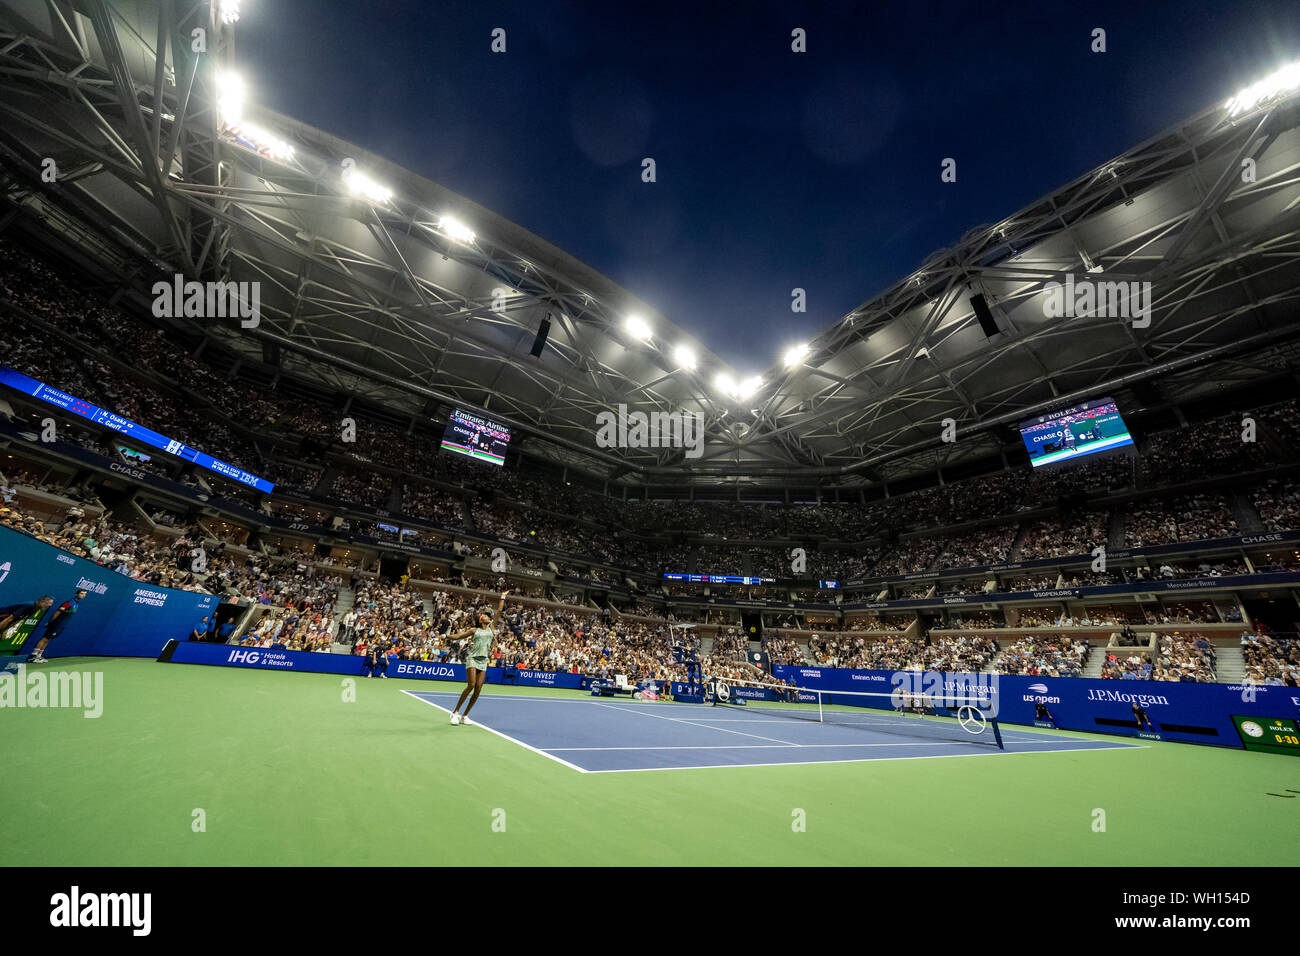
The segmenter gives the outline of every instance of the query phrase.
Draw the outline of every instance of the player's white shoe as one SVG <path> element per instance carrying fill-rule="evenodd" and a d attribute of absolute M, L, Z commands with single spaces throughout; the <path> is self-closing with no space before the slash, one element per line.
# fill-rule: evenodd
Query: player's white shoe
<path fill-rule="evenodd" d="M 459 715 L 453 712 L 450 717 L 450 723 L 453 725 L 457 725 L 461 723 L 461 719 Z"/>
<path fill-rule="evenodd" d="M 461 723 L 465 725 L 472 725 L 472 721 L 466 716 L 461 717 Z"/>

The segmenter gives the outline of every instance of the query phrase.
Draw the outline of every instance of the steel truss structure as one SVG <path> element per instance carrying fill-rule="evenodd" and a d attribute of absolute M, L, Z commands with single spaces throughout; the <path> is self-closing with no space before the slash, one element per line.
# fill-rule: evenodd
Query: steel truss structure
<path fill-rule="evenodd" d="M 427 416 L 456 405 L 484 409 L 524 431 L 532 452 L 628 485 L 755 488 L 817 485 L 849 491 L 997 455 L 1007 440 L 1006 426 L 1054 407 L 1107 393 L 1129 407 L 1187 401 L 1225 383 L 1244 383 L 1295 366 L 1290 346 L 1300 333 L 1300 111 L 1294 91 L 1238 112 L 1214 105 L 994 225 L 980 226 L 817 336 L 799 365 L 767 369 L 760 390 L 743 403 L 717 393 L 714 376 L 732 369 L 693 337 L 603 276 L 511 222 L 370 152 L 283 116 L 259 110 L 256 124 L 284 143 L 261 149 L 220 117 L 219 76 L 234 64 L 234 30 L 207 0 L 3 0 L 0 4 L 0 160 L 6 206 L 0 224 L 47 230 L 120 281 L 120 294 L 144 303 L 159 276 L 261 283 L 261 324 L 246 330 L 233 320 L 188 320 L 207 338 L 290 374 L 385 403 L 406 416 Z M 688 460 L 681 449 L 597 449 L 595 416 L 622 403 L 641 411 L 702 413 L 708 440 L 702 457 Z M 1114 314 L 1048 315 L 1049 284 L 1071 282 L 1151 283 L 1149 326 Z M 346 159 L 393 194 L 378 200 L 350 189 L 343 174 Z M 986 337 L 969 301 L 977 293 L 989 301 L 999 332 Z M 623 319 L 643 315 L 654 330 L 648 342 L 629 336 Z M 699 356 L 696 369 L 678 368 L 672 351 L 684 342 Z M 551 325 L 542 357 L 529 350 L 544 319 Z M 446 215 L 472 226 L 469 242 L 447 226 Z M 940 441 L 945 420 L 955 423 L 957 442 Z"/>

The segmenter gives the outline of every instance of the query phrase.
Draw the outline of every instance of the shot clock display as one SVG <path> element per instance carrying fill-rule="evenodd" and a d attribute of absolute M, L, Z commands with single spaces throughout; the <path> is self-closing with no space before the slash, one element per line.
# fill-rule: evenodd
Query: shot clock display
<path fill-rule="evenodd" d="M 1245 717 L 1234 715 L 1233 720 L 1246 749 L 1300 755 L 1300 730 L 1294 720 L 1283 718 Z"/>

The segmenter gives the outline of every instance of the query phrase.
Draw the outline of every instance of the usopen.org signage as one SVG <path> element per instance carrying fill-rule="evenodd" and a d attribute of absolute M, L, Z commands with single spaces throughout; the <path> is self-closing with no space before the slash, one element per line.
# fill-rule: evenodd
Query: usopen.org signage
<path fill-rule="evenodd" d="M 1058 729 L 1146 737 L 1231 747 L 1242 747 L 1232 715 L 1294 719 L 1300 712 L 1300 689 L 1290 687 L 1001 675 L 990 684 L 996 695 L 1000 722 L 1054 727 Z M 892 690 L 896 672 L 778 665 L 773 669 L 778 679 L 793 677 L 797 685 L 828 691 Z M 1037 710 L 1040 703 L 1049 716 L 1041 719 Z M 975 675 L 985 681 L 992 675 Z M 851 703 L 847 697 L 835 702 Z"/>

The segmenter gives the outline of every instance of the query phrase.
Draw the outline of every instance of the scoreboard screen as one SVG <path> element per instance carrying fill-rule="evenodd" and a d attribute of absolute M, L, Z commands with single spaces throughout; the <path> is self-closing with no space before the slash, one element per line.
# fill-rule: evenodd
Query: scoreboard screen
<path fill-rule="evenodd" d="M 1295 720 L 1286 718 L 1274 718 L 1252 717 L 1232 715 L 1245 749 L 1300 755 L 1300 731 Z"/>
<path fill-rule="evenodd" d="M 760 585 L 766 583 L 774 583 L 774 579 L 755 576 L 744 576 L 713 574 L 692 574 L 681 572 L 665 572 L 663 576 L 664 580 L 691 583 L 739 584 L 744 585 Z"/>
<path fill-rule="evenodd" d="M 5 366 L 0 366 L 0 383 L 120 433 L 125 438 L 156 448 L 199 466 L 268 494 L 273 490 L 273 484 L 254 474 L 214 458 L 199 450 L 32 378 Z"/>
<path fill-rule="evenodd" d="M 441 444 L 442 449 L 501 466 L 504 462 L 511 435 L 510 429 L 485 417 L 456 408 L 449 416 Z"/>
<path fill-rule="evenodd" d="M 1063 409 L 1021 423 L 1019 429 L 1033 468 L 1133 445 L 1133 441 L 1113 399 L 1102 398 Z"/>

